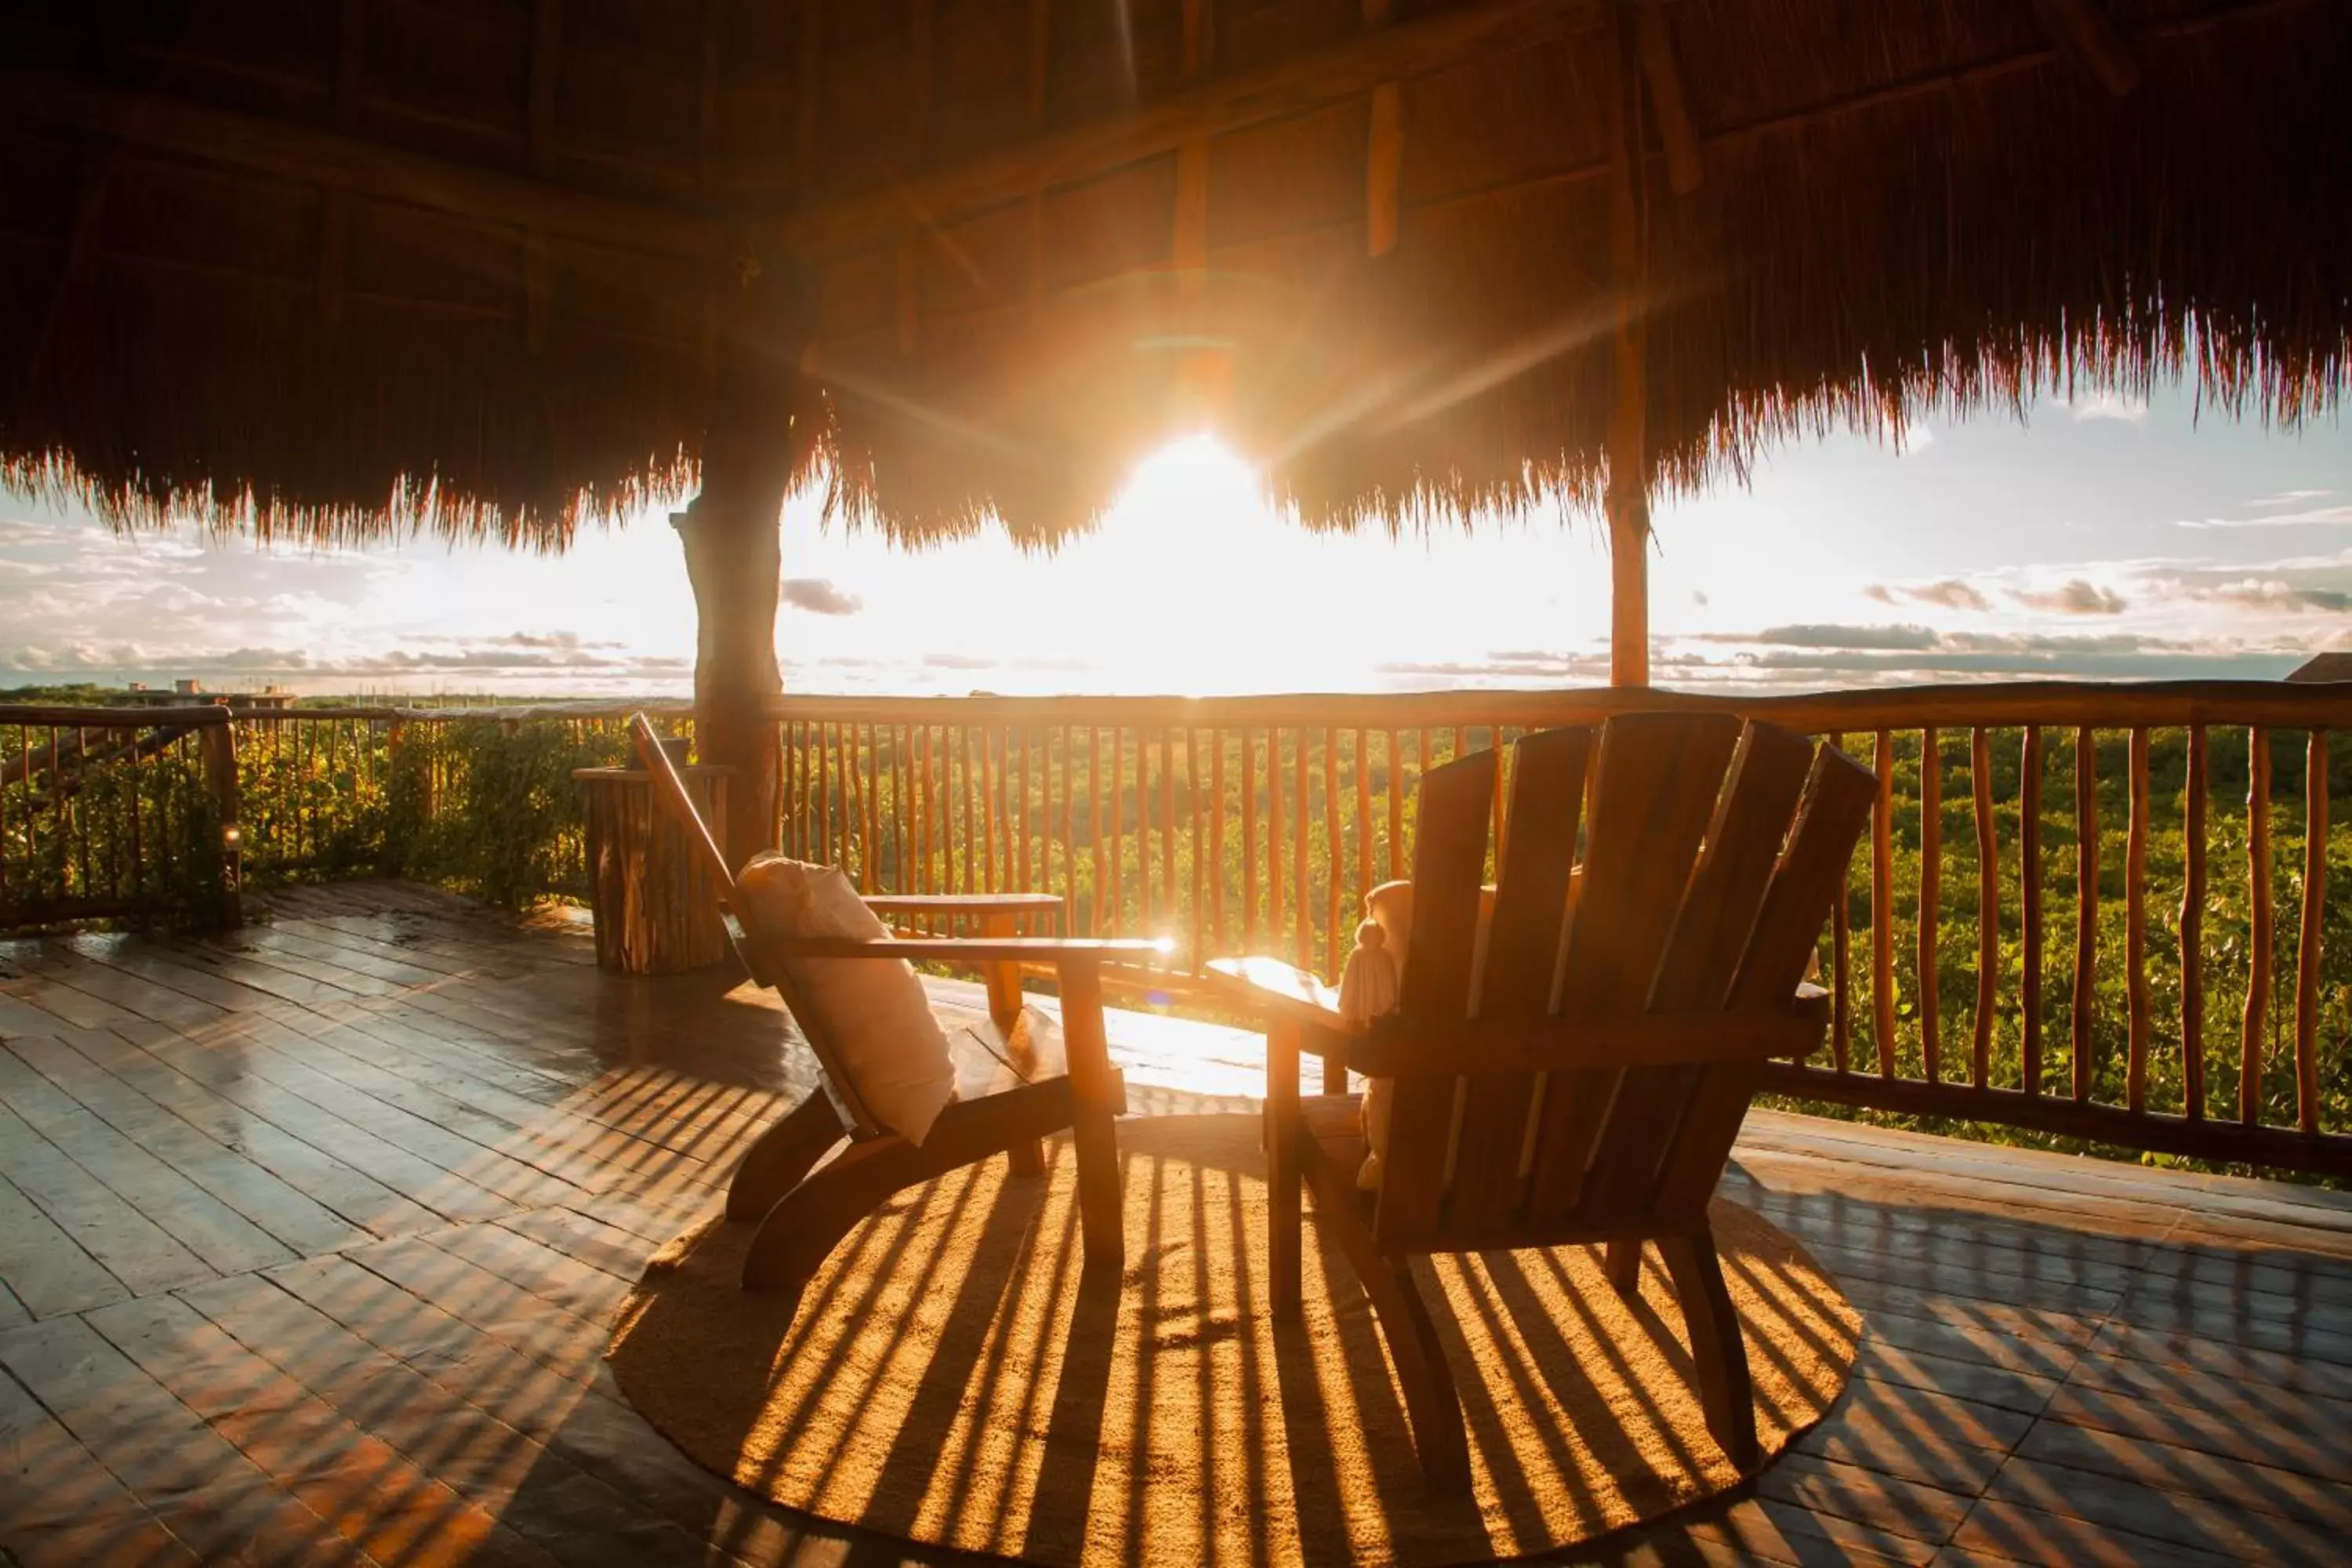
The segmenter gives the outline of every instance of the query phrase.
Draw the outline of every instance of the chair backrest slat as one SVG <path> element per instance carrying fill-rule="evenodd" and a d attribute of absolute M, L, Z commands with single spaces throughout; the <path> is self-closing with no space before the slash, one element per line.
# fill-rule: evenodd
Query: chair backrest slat
<path fill-rule="evenodd" d="M 1424 773 L 1419 784 L 1412 868 L 1413 903 L 1412 925 L 1401 985 L 1399 1011 L 1407 1017 L 1450 1021 L 1465 1018 L 1469 1007 L 1477 924 L 1497 757 L 1492 750 L 1472 753 Z M 1375 1229 L 1379 1234 L 1425 1235 L 1434 1227 L 1444 1195 L 1444 1173 L 1455 1078 L 1434 1064 L 1431 1072 L 1399 1075 Z"/>
<path fill-rule="evenodd" d="M 1399 1011 L 1416 1022 L 1563 1015 L 1596 1018 L 1788 1008 L 1874 800 L 1874 777 L 1843 753 L 1772 727 L 1706 712 L 1622 715 L 1601 728 L 1550 731 L 1517 742 L 1483 975 L 1472 975 L 1496 759 L 1483 752 L 1425 774 L 1419 794 L 1413 918 Z M 1757 1081 L 1759 1066 L 1648 1067 L 1635 1055 L 1620 1067 L 1560 1073 L 1448 1074 L 1441 1058 L 1399 1077 L 1374 1233 L 1391 1252 L 1530 1244 L 1702 1217 Z"/>
<path fill-rule="evenodd" d="M 1542 1018 L 1549 1011 L 1565 931 L 1593 731 L 1580 726 L 1528 735 L 1516 745 L 1509 783 L 1508 833 L 1498 856 L 1497 884 L 1477 1009 L 1481 1018 Z M 1508 1223 L 1524 1201 L 1525 1156 L 1538 1075 L 1514 1073 L 1480 1076 L 1465 1080 L 1446 1222 L 1454 1229 L 1475 1231 Z"/>
<path fill-rule="evenodd" d="M 1808 774 L 1813 749 L 1803 738 L 1776 728 L 1751 726 L 1742 731 L 1719 804 L 1651 988 L 1646 1011 L 1654 1015 L 1720 1012 L 1737 973 Z M 1698 1068 L 1633 1068 L 1622 1075 L 1596 1148 L 1581 1203 L 1583 1214 L 1599 1225 L 1645 1211 L 1700 1076 Z"/>
<path fill-rule="evenodd" d="M 1760 1011 L 1787 1004 L 1816 948 L 1824 916 L 1834 910 L 1846 888 L 1853 852 L 1875 803 L 1876 781 L 1871 771 L 1826 743 L 1814 756 L 1786 847 L 1776 865 L 1727 999 L 1727 1011 Z M 1717 1184 L 1761 1071 L 1760 1063 L 1712 1065 L 1699 1077 L 1672 1149 L 1667 1152 L 1652 1201 L 1656 1214 L 1672 1219 L 1700 1216 Z"/>
<path fill-rule="evenodd" d="M 1603 725 L 1582 887 L 1565 958 L 1559 1012 L 1590 1017 L 1620 1017 L 1645 1010 L 1657 970 L 1687 890 L 1705 829 L 1716 813 L 1725 768 L 1739 737 L 1739 721 L 1725 713 L 1628 715 Z M 1622 1074 L 1614 1069 L 1552 1075 L 1546 1085 L 1532 1173 L 1529 1217 L 1544 1221 L 1565 1216 L 1578 1206 L 1597 1140 L 1608 1119 Z"/>

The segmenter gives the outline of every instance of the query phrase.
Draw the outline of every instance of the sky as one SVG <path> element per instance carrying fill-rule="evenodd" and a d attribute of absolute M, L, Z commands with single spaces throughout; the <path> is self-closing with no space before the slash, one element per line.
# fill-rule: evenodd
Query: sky
<path fill-rule="evenodd" d="M 2352 647 L 2352 433 L 2340 416 L 2284 434 L 2161 387 L 2147 403 L 2107 395 L 1914 427 L 1902 442 L 1847 433 L 1778 447 L 1748 478 L 1656 505 L 1652 579 L 1654 679 L 1662 687 L 1807 689 L 1897 682 L 2023 678 L 2277 677 L 2323 647 Z M 1597 519 L 1571 512 L 1407 537 L 1311 535 L 1268 512 L 1250 472 L 1207 437 L 1190 437 L 1144 463 L 1099 531 L 1047 554 L 1021 552 L 997 535 L 905 553 L 824 520 L 820 491 L 787 505 L 777 649 L 788 689 L 850 693 L 1213 693 L 1583 685 L 1607 680 L 1608 561 Z M 694 611 L 677 539 L 659 510 L 587 534 L 562 559 L 419 541 L 362 551 L 267 550 L 185 530 L 120 538 L 81 513 L 0 492 L 0 685 L 199 678 L 215 689 L 279 683 L 307 693 L 684 695 L 690 689 Z"/>

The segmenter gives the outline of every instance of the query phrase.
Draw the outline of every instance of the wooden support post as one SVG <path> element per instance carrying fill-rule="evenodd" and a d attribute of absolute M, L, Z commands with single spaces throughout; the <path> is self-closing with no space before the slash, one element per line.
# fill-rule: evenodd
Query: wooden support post
<path fill-rule="evenodd" d="M 1387 254 L 1398 244 L 1403 130 L 1401 84 L 1393 79 L 1378 83 L 1371 91 L 1367 163 L 1367 254 L 1374 258 Z M 1391 21 L 1391 0 L 1362 0 L 1361 16 L 1366 29 L 1383 27 Z"/>
<path fill-rule="evenodd" d="M 1615 300 L 1612 353 L 1614 392 L 1607 429 L 1608 476 L 1605 500 L 1612 562 L 1612 684 L 1622 688 L 1650 685 L 1647 567 L 1649 528 L 1644 327 L 1646 244 L 1638 63 L 1634 57 L 1634 31 L 1622 2 L 1611 10 L 1611 31 L 1612 281 Z"/>
<path fill-rule="evenodd" d="M 708 193 L 714 187 L 721 127 L 721 100 L 726 29 L 726 0 L 703 0 L 701 54 L 698 80 L 698 116 L 697 155 L 698 188 Z"/>
<path fill-rule="evenodd" d="M 920 169 L 929 154 L 931 139 L 932 103 L 936 68 L 936 21 L 935 0 L 911 0 L 908 37 L 904 66 L 907 75 L 903 109 L 904 163 L 908 170 Z"/>
<path fill-rule="evenodd" d="M 336 57 L 333 89 L 333 119 L 337 127 L 348 132 L 360 125 L 365 56 L 365 0 L 339 0 L 336 30 Z"/>
<path fill-rule="evenodd" d="M 1654 3 L 1640 6 L 1637 23 L 1637 42 L 1650 103 L 1656 114 L 1672 191 L 1678 195 L 1689 195 L 1701 184 L 1704 173 L 1699 139 L 1664 9 Z"/>
<path fill-rule="evenodd" d="M 822 121 L 823 61 L 824 34 L 824 0 L 801 0 L 795 60 L 793 151 L 794 186 L 804 196 L 815 189 L 817 175 L 817 143 Z"/>
<path fill-rule="evenodd" d="M 1379 84 L 1373 90 L 1370 102 L 1367 184 L 1367 253 L 1376 258 L 1393 250 L 1399 240 L 1402 164 L 1404 143 L 1401 86 L 1394 81 Z"/>
<path fill-rule="evenodd" d="M 557 92 L 564 31 L 562 0 L 536 0 L 529 78 L 528 126 L 528 150 L 531 168 L 543 173 L 552 165 L 556 150 Z"/>
<path fill-rule="evenodd" d="M 221 858 L 219 918 L 223 929 L 233 929 L 242 925 L 241 888 L 242 855 L 241 792 L 237 768 L 236 729 L 234 721 L 205 725 L 199 730 L 198 742 L 209 793 L 213 797 L 218 827 Z"/>
<path fill-rule="evenodd" d="M 773 642 L 781 576 L 780 513 L 792 473 L 790 427 L 801 386 L 798 363 L 812 321 L 805 289 L 795 280 L 746 263 L 739 279 L 726 285 L 727 304 L 713 403 L 702 449 L 702 489 L 688 511 L 672 515 L 681 538 L 698 616 L 696 685 L 698 760 L 735 769 L 727 797 L 724 848 L 732 866 L 776 842 L 779 748 L 768 701 L 782 690 Z"/>
<path fill-rule="evenodd" d="M 1184 142 L 1179 148 L 1171 251 L 1180 292 L 1190 298 L 1206 292 L 1209 268 L 1210 147 L 1206 137 Z"/>
<path fill-rule="evenodd" d="M 1029 0 L 1028 75 L 1029 124 L 1034 129 L 1043 128 L 1048 121 L 1050 108 L 1050 85 L 1053 32 L 1053 0 Z"/>

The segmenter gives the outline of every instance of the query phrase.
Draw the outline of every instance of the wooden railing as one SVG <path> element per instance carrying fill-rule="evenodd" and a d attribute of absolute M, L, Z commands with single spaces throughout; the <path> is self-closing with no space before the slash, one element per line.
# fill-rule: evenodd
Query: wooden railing
<path fill-rule="evenodd" d="M 1604 691 L 1208 699 L 784 699 L 775 708 L 785 754 L 779 835 L 793 852 L 842 864 L 870 891 L 1044 890 L 1062 896 L 1073 933 L 1167 935 L 1188 967 L 1223 952 L 1271 952 L 1330 976 L 1342 964 L 1366 888 L 1408 872 L 1414 783 L 1427 767 L 1536 729 L 1658 706 L 1723 707 L 1832 738 L 1878 770 L 1879 807 L 1820 956 L 1835 1004 L 1828 1049 L 1773 1080 L 1789 1096 L 2221 1161 L 2352 1175 L 2352 931 L 2344 929 L 2352 869 L 2330 870 L 2331 733 L 2352 731 L 2352 689 L 2254 683 L 2040 683 L 1743 699 Z M 624 756 L 617 707 L 443 712 L 357 707 L 185 720 L 139 710 L 0 710 L 0 925 L 90 915 L 216 912 L 239 883 L 361 873 L 425 876 L 507 901 L 585 892 L 570 767 Z"/>
<path fill-rule="evenodd" d="M 1237 951 L 1270 952 L 1329 975 L 1341 964 L 1366 887 L 1407 871 L 1412 785 L 1424 768 L 1535 729 L 1660 706 L 1723 707 L 1834 739 L 1878 771 L 1879 807 L 1821 958 L 1836 1002 L 1829 1050 L 1812 1065 L 1781 1070 L 1772 1086 L 1790 1095 L 1938 1119 L 1994 1122 L 2124 1148 L 2352 1175 L 2352 952 L 2329 897 L 2328 731 L 2352 729 L 2352 688 L 2200 681 L 2130 686 L 2043 682 L 1731 700 L 1652 692 L 1480 693 L 1228 699 L 786 699 L 776 706 L 786 752 L 782 833 L 792 852 L 841 863 L 872 891 L 1037 889 L 1063 895 L 1075 932 L 1167 935 L 1188 963 Z"/>
<path fill-rule="evenodd" d="M 240 857 L 239 792 L 234 733 L 227 710 L 211 707 L 155 710 L 19 706 L 0 708 L 0 928 L 79 919 L 157 915 L 205 921 L 236 919 Z"/>

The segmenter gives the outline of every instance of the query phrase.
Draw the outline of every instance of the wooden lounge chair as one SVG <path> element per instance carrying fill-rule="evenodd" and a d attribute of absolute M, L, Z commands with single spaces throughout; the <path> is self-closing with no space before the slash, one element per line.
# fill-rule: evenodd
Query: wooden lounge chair
<path fill-rule="evenodd" d="M 1681 1301 L 1709 1430 L 1743 1469 L 1759 1455 L 1746 1354 L 1708 1226 L 1708 1206 L 1765 1060 L 1809 1054 L 1827 1020 L 1825 994 L 1800 983 L 1875 795 L 1873 774 L 1832 748 L 1718 713 L 1631 715 L 1517 741 L 1482 982 L 1474 996 L 1474 956 L 1497 755 L 1478 752 L 1430 772 L 1419 784 L 1413 912 L 1396 1012 L 1364 1026 L 1343 1023 L 1331 988 L 1274 960 L 1217 960 L 1211 971 L 1267 1016 L 1272 1301 L 1278 1318 L 1300 1312 L 1302 1185 L 1364 1284 L 1400 1378 L 1425 1479 L 1436 1490 L 1466 1489 L 1470 1470 L 1460 1406 L 1437 1334 L 1409 1269 L 1414 1255 L 1605 1243 L 1607 1276 L 1622 1293 L 1635 1289 L 1643 1241 L 1654 1241 Z M 1301 1051 L 1339 1054 L 1353 1070 L 1397 1080 L 1383 1174 L 1376 1194 L 1357 1189 L 1366 1144 L 1357 1097 L 1299 1095 Z M 1597 770 L 1576 895 L 1570 898 L 1590 760 Z"/>
<path fill-rule="evenodd" d="M 727 1217 L 760 1223 L 742 1271 L 745 1289 L 796 1297 L 842 1237 L 897 1192 L 961 1166 L 1005 1152 L 1018 1173 L 1043 1173 L 1042 1137 L 1067 1128 L 1074 1137 L 1086 1267 L 1118 1268 L 1124 1224 L 1112 1119 L 1125 1110 L 1123 1077 L 1109 1065 L 1104 1031 L 1101 969 L 1106 964 L 1149 963 L 1164 955 L 1159 942 L 988 935 L 978 938 L 786 939 L 764 931 L 644 714 L 629 721 L 638 754 L 664 806 L 679 822 L 719 891 L 735 949 L 756 982 L 777 990 L 823 1068 L 824 1088 L 761 1134 L 742 1158 L 730 1184 Z M 880 1127 L 860 1101 L 854 1082 L 809 1011 L 794 996 L 787 959 L 868 958 L 980 965 L 989 973 L 990 1023 L 949 1031 L 958 1089 L 919 1147 Z M 998 921 L 1035 901 L 1034 895 L 871 898 L 868 907 L 891 913 L 973 914 Z M 1058 1030 L 1021 1005 L 1018 972 L 1023 963 L 1051 964 L 1058 979 L 1062 1023 Z M 819 1163 L 846 1138 L 849 1146 L 820 1170 Z"/>

